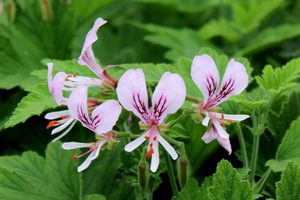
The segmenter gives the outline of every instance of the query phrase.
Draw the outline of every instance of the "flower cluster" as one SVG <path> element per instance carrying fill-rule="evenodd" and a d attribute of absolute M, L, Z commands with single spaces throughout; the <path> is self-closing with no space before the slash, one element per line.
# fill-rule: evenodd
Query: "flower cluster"
<path fill-rule="evenodd" d="M 150 171 L 156 172 L 159 165 L 159 144 L 161 144 L 164 148 L 175 161 L 179 157 L 174 147 L 169 144 L 170 139 L 164 131 L 169 131 L 169 125 L 163 123 L 168 114 L 173 114 L 181 108 L 186 99 L 186 87 L 183 79 L 176 73 L 165 72 L 159 81 L 153 93 L 151 91 L 151 106 L 149 109 L 148 100 L 148 90 L 144 73 L 141 69 L 131 69 L 125 72 L 118 80 L 108 74 L 107 71 L 108 67 L 102 69 L 98 64 L 96 60 L 92 49 L 92 45 L 98 38 L 96 33 L 99 28 L 107 22 L 99 17 L 95 22 L 91 30 L 87 34 L 78 63 L 87 66 L 98 78 L 79 76 L 75 74 L 67 74 L 64 72 L 58 72 L 52 79 L 53 63 L 48 63 L 48 82 L 49 90 L 57 104 L 66 106 L 67 109 L 46 114 L 45 118 L 51 120 L 47 128 L 56 127 L 52 130 L 52 134 L 58 133 L 64 130 L 62 134 L 52 141 L 56 141 L 66 135 L 78 121 L 85 127 L 92 131 L 96 136 L 97 141 L 89 143 L 69 142 L 63 144 L 61 147 L 67 150 L 78 148 L 89 148 L 88 151 L 80 155 L 74 155 L 73 159 L 89 154 L 85 161 L 77 168 L 79 172 L 87 168 L 94 159 L 98 157 L 100 151 L 106 147 L 110 149 L 119 142 L 116 140 L 117 132 L 112 130 L 116 123 L 123 108 L 140 118 L 140 128 L 145 131 L 139 136 L 124 147 L 125 151 L 130 152 L 134 150 L 143 143 L 147 141 L 147 148 L 146 159 L 151 158 Z M 194 58 L 191 68 L 191 77 L 202 93 L 204 98 L 197 105 L 193 105 L 194 112 L 197 113 L 196 117 L 207 129 L 202 139 L 206 144 L 215 139 L 231 154 L 232 150 L 230 144 L 229 135 L 226 131 L 225 124 L 244 120 L 250 116 L 246 115 L 232 115 L 221 113 L 221 109 L 217 106 L 233 95 L 238 95 L 245 89 L 248 84 L 248 77 L 245 67 L 240 63 L 232 59 L 229 62 L 221 84 L 218 70 L 214 61 L 209 55 L 204 54 Z M 98 87 L 116 92 L 118 100 L 112 99 L 102 102 L 97 99 L 88 97 L 88 91 L 89 87 Z M 66 92 L 71 94 L 67 97 Z"/>

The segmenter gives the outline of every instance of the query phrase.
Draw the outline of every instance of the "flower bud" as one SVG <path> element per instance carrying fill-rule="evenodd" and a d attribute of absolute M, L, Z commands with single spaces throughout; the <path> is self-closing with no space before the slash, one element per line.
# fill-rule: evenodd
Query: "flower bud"
<path fill-rule="evenodd" d="M 14 22 L 16 14 L 16 7 L 14 2 L 12 1 L 8 1 L 6 5 L 7 9 L 7 17 L 9 22 L 12 23 Z"/>
<path fill-rule="evenodd" d="M 188 165 L 188 160 L 186 158 L 180 157 L 177 161 L 178 178 L 179 182 L 181 188 L 183 188 L 187 181 Z"/>
<path fill-rule="evenodd" d="M 147 147 L 146 146 L 143 150 L 143 153 L 140 161 L 138 167 L 138 178 L 139 184 L 142 190 L 145 192 L 147 188 L 149 179 L 149 168 L 148 164 L 146 160 Z"/>
<path fill-rule="evenodd" d="M 40 0 L 40 6 L 43 20 L 48 21 L 46 22 L 50 22 L 52 18 L 52 11 L 51 7 L 50 0 Z"/>

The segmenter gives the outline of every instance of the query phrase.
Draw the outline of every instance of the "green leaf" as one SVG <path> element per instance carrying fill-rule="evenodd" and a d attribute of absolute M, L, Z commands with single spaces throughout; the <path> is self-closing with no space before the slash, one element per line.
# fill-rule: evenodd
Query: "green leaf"
<path fill-rule="evenodd" d="M 227 161 L 223 160 L 218 164 L 217 168 L 217 172 L 213 175 L 213 185 L 209 190 L 209 197 L 210 199 L 219 200 L 233 200 L 231 199 L 240 200 L 249 200 L 253 199 L 252 195 L 252 191 L 250 187 L 250 185 L 248 181 L 241 180 L 241 179 L 236 169 L 233 168 L 231 164 Z"/>
<path fill-rule="evenodd" d="M 217 50 L 218 52 L 222 52 L 221 50 L 208 41 L 199 36 L 195 31 L 188 29 L 183 29 L 179 30 L 167 27 L 160 26 L 151 24 L 146 25 L 138 24 L 137 26 L 147 31 L 153 33 L 145 37 L 147 41 L 166 47 L 170 49 L 165 56 L 168 60 L 175 61 L 181 57 L 186 57 L 192 59 L 198 53 L 201 48 L 208 47 Z"/>
<path fill-rule="evenodd" d="M 200 200 L 199 192 L 199 188 L 198 183 L 195 179 L 189 179 L 183 189 L 179 192 L 179 196 L 177 197 L 173 197 L 172 200 Z"/>
<path fill-rule="evenodd" d="M 237 52 L 237 55 L 241 55 L 241 56 L 253 53 L 256 53 L 272 46 L 274 46 L 281 43 L 286 40 L 296 37 L 300 35 L 300 24 L 286 24 L 273 28 L 269 28 L 259 33 L 255 38 L 248 42 L 248 45 L 244 48 Z"/>
<path fill-rule="evenodd" d="M 72 161 L 72 155 L 78 151 L 66 151 L 61 148 L 61 143 L 57 142 L 49 144 L 49 145 L 46 151 L 46 159 L 38 155 L 34 152 L 26 152 L 21 156 L 4 156 L 0 158 L 0 191 L 1 197 L 5 197 L 5 199 L 34 199 L 32 200 L 41 199 L 67 199 L 72 200 L 79 199 L 81 194 L 81 174 L 76 171 L 78 165 L 78 161 Z"/>
<path fill-rule="evenodd" d="M 48 89 L 48 86 L 45 84 L 39 84 L 26 89 L 28 90 L 26 91 L 31 92 L 31 93 L 24 97 L 17 107 L 13 113 L 13 115 L 5 124 L 5 128 L 12 127 L 19 123 L 23 123 L 24 122 L 30 117 L 34 115 L 39 115 L 43 112 L 48 109 L 57 107 L 57 105 L 53 98 Z"/>
<path fill-rule="evenodd" d="M 300 188 L 300 169 L 298 165 L 292 162 L 289 162 L 286 167 L 281 176 L 281 181 L 276 183 L 276 192 L 277 200 L 293 200 L 300 199 L 300 192 L 299 194 Z"/>
<path fill-rule="evenodd" d="M 292 81 L 295 81 L 298 77 L 299 79 L 300 67 L 299 69 L 300 62 L 300 58 L 296 59 L 294 59 L 286 64 L 286 65 L 281 68 L 283 69 L 277 68 L 275 69 L 268 65 L 263 69 L 263 73 L 261 77 L 260 76 L 256 76 L 255 78 L 258 84 L 268 92 L 270 92 L 273 96 L 278 94 L 288 89 L 297 85 L 298 84 Z"/>
<path fill-rule="evenodd" d="M 234 26 L 231 25 L 229 21 L 223 18 L 221 18 L 217 20 L 214 19 L 210 21 L 202 26 L 198 33 L 200 37 L 201 37 L 208 40 L 214 37 L 220 36 L 227 40 L 231 42 L 234 42 L 240 40 L 241 36 L 234 27 Z"/>
<path fill-rule="evenodd" d="M 213 186 L 213 176 L 208 176 L 210 177 L 206 177 L 202 183 L 200 188 L 199 191 L 199 199 L 204 200 L 209 200 L 208 194 L 209 190 L 209 188 Z"/>
<path fill-rule="evenodd" d="M 104 196 L 96 194 L 92 194 L 94 195 L 89 195 L 82 198 L 82 200 L 106 200 L 106 198 Z"/>
<path fill-rule="evenodd" d="M 276 159 L 274 160 L 269 160 L 266 164 L 266 166 L 268 166 L 272 168 L 272 170 L 276 172 L 284 170 L 286 166 L 289 161 L 293 161 L 297 164 L 300 165 L 300 145 L 299 147 L 300 139 L 299 135 L 300 125 L 300 117 L 298 117 L 298 119 L 294 121 L 293 122 L 290 127 L 290 128 L 286 133 L 276 153 Z"/>

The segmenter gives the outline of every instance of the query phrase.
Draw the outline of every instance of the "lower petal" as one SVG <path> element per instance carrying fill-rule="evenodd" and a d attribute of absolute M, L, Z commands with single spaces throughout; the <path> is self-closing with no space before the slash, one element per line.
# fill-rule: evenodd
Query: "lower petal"
<path fill-rule="evenodd" d="M 228 151 L 229 155 L 232 153 L 232 148 L 231 147 L 230 140 L 228 139 L 223 138 L 219 137 L 217 137 L 217 139 L 220 145 Z"/>
<path fill-rule="evenodd" d="M 155 141 L 153 144 L 154 153 L 152 154 L 151 163 L 150 169 L 152 172 L 156 172 L 159 165 L 159 154 L 158 141 Z"/>
<path fill-rule="evenodd" d="M 149 131 L 146 132 L 146 133 L 136 139 L 129 143 L 124 147 L 125 151 L 130 152 L 137 148 L 137 147 L 143 143 L 146 139 L 145 137 L 149 135 Z"/>
<path fill-rule="evenodd" d="M 169 153 L 173 160 L 176 160 L 178 157 L 178 155 L 173 147 L 163 138 L 158 134 L 157 135 L 159 143 L 163 146 L 168 153 Z"/>

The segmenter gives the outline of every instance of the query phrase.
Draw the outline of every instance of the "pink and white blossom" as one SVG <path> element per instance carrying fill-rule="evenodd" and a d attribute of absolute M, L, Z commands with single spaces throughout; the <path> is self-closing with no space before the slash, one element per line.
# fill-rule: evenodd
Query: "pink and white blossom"
<path fill-rule="evenodd" d="M 48 71 L 48 86 L 49 90 L 57 104 L 60 105 L 67 105 L 68 103 L 68 98 L 64 97 L 63 92 L 66 91 L 72 91 L 76 86 L 80 85 L 84 85 L 88 87 L 99 87 L 101 86 L 103 81 L 102 80 L 88 77 L 67 74 L 64 72 L 59 72 L 55 75 L 53 79 L 52 78 L 53 67 L 53 63 L 47 63 Z"/>
<path fill-rule="evenodd" d="M 145 125 L 148 126 L 148 130 L 141 136 L 125 146 L 125 151 L 131 152 L 148 139 L 148 152 L 146 156 L 148 158 L 152 157 L 151 160 L 151 164 L 150 168 L 152 172 L 156 171 L 159 165 L 159 147 L 158 142 L 162 145 L 175 161 L 178 156 L 174 148 L 160 135 L 158 130 L 163 121 L 168 114 L 173 114 L 181 107 L 185 100 L 186 94 L 186 90 L 184 82 L 178 74 L 173 74 L 169 72 L 164 73 L 159 82 L 152 96 L 152 107 L 148 109 L 148 97 L 144 73 L 141 69 L 134 70 L 130 69 L 124 73 L 120 79 L 116 90 L 119 101 L 126 110 L 131 111 L 142 120 Z"/>
<path fill-rule="evenodd" d="M 232 151 L 229 139 L 229 135 L 224 128 L 226 123 L 233 123 L 233 121 L 241 121 L 247 119 L 250 115 L 230 115 L 219 113 L 213 112 L 212 108 L 213 109 L 221 103 L 228 99 L 231 95 L 239 95 L 247 86 L 249 81 L 246 69 L 243 64 L 232 59 L 229 62 L 221 83 L 219 88 L 220 80 L 219 73 L 215 63 L 213 59 L 209 55 L 203 54 L 203 55 L 194 57 L 191 69 L 191 75 L 193 80 L 203 94 L 204 99 L 200 106 L 201 113 L 204 114 L 205 117 L 201 123 L 205 126 L 210 126 L 208 132 L 206 132 L 202 138 L 206 143 L 208 143 L 215 139 L 231 154 Z M 209 123 L 211 120 L 211 124 Z"/>
<path fill-rule="evenodd" d="M 81 65 L 85 65 L 99 77 L 99 78 L 107 83 L 113 87 L 115 87 L 117 83 L 117 80 L 106 73 L 106 69 L 112 66 L 109 66 L 103 70 L 99 65 L 96 60 L 92 49 L 92 44 L 96 41 L 98 40 L 97 32 L 99 28 L 107 22 L 101 18 L 98 18 L 95 22 L 92 28 L 88 33 L 86 36 L 78 63 Z"/>
<path fill-rule="evenodd" d="M 78 172 L 80 172 L 84 170 L 90 165 L 92 161 L 98 157 L 101 149 L 103 145 L 105 145 L 112 136 L 113 138 L 113 134 L 109 132 L 108 133 L 102 134 L 103 138 L 96 142 L 88 143 L 70 142 L 63 143 L 62 146 L 63 149 L 68 150 L 80 148 L 88 148 L 90 149 L 86 152 L 80 155 L 74 155 L 72 159 L 74 160 L 75 158 L 82 157 L 88 154 L 90 155 L 85 159 L 85 160 L 77 169 Z"/>

